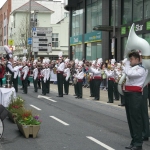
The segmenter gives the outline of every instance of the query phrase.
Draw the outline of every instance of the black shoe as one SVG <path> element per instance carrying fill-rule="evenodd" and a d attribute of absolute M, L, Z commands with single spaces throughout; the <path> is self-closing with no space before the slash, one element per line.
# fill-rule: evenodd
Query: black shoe
<path fill-rule="evenodd" d="M 109 101 L 108 101 L 107 103 L 114 103 Z"/>
<path fill-rule="evenodd" d="M 42 95 L 46 96 L 45 95 L 47 94 L 42 93 Z"/>
<path fill-rule="evenodd" d="M 99 100 L 99 98 L 94 99 L 97 100 Z"/>
<path fill-rule="evenodd" d="M 142 150 L 142 146 L 135 146 L 130 149 L 132 150 Z"/>
<path fill-rule="evenodd" d="M 72 96 L 78 96 L 76 94 Z"/>
<path fill-rule="evenodd" d="M 55 96 L 58 97 L 64 97 L 61 95 L 57 95 L 59 96 Z"/>
<path fill-rule="evenodd" d="M 95 97 L 91 95 L 91 96 L 88 97 Z"/>
<path fill-rule="evenodd" d="M 77 95 L 75 98 L 79 98 Z"/>
<path fill-rule="evenodd" d="M 149 138 L 147 137 L 142 137 L 142 140 L 145 141 L 149 141 Z"/>
<path fill-rule="evenodd" d="M 117 106 L 125 106 L 125 104 L 120 104 Z"/>
<path fill-rule="evenodd" d="M 82 99 L 82 97 L 78 97 L 78 99 Z"/>
<path fill-rule="evenodd" d="M 127 149 L 131 149 L 133 146 L 134 145 L 130 145 L 125 147 Z"/>
<path fill-rule="evenodd" d="M 114 99 L 117 101 L 119 101 L 119 99 Z"/>
<path fill-rule="evenodd" d="M 62 94 L 65 95 L 69 95 L 66 93 Z"/>

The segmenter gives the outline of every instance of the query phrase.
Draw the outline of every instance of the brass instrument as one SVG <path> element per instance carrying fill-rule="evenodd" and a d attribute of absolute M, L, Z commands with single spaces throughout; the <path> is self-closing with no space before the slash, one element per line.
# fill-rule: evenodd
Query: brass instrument
<path fill-rule="evenodd" d="M 53 73 L 56 74 L 57 74 L 57 70 L 56 72 L 57 68 L 55 66 L 53 69 Z"/>
<path fill-rule="evenodd" d="M 88 73 L 87 78 L 88 82 L 90 82 L 90 79 L 91 77 Z"/>
<path fill-rule="evenodd" d="M 107 69 L 110 70 L 111 70 L 111 66 L 110 62 L 107 66 Z"/>
<path fill-rule="evenodd" d="M 73 83 L 76 84 L 77 84 L 77 78 L 73 78 Z"/>

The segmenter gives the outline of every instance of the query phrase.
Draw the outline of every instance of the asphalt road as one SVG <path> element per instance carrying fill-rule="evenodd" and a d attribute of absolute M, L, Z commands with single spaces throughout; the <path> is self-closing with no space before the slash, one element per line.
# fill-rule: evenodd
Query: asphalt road
<path fill-rule="evenodd" d="M 127 123 L 126 119 L 126 115 L 124 109 L 110 104 L 105 104 L 101 102 L 84 99 L 76 99 L 70 95 L 66 95 L 62 98 L 56 97 L 57 93 L 53 91 L 45 97 L 41 97 L 41 90 L 39 90 L 37 94 L 33 92 L 33 88 L 32 86 L 28 88 L 28 95 L 22 94 L 20 89 L 18 95 L 25 99 L 26 107 L 33 109 L 34 113 L 39 114 L 42 121 L 41 128 L 39 132 L 38 137 L 34 139 L 31 137 L 28 139 L 24 138 L 18 130 L 17 126 L 14 124 L 7 118 L 4 120 L 5 128 L 4 135 L 4 139 L 0 143 L 0 150 L 124 150 L 124 147 L 129 145 L 131 140 Z M 143 147 L 144 150 L 150 150 L 150 142 L 144 142 Z"/>

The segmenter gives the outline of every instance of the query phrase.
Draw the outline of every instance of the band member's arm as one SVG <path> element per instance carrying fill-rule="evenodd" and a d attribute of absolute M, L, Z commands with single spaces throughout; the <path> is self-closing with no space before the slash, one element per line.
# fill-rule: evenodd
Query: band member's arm
<path fill-rule="evenodd" d="M 36 69 L 34 77 L 34 80 L 36 80 L 38 75 L 38 69 Z"/>
<path fill-rule="evenodd" d="M 23 78 L 25 80 L 26 77 L 28 73 L 29 69 L 27 68 L 26 67 Z"/>
<path fill-rule="evenodd" d="M 79 73 L 76 77 L 78 79 L 83 79 L 84 77 L 84 73 L 83 72 Z"/>
<path fill-rule="evenodd" d="M 70 69 L 68 67 L 67 72 L 66 80 L 67 82 L 70 76 Z"/>
<path fill-rule="evenodd" d="M 64 63 L 61 63 L 57 69 L 57 71 L 64 71 L 65 65 Z"/>

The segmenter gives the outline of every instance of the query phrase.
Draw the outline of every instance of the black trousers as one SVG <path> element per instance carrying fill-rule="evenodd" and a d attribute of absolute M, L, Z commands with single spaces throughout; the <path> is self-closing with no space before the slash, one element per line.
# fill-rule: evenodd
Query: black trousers
<path fill-rule="evenodd" d="M 46 93 L 50 93 L 50 77 L 47 81 L 46 79 Z"/>
<path fill-rule="evenodd" d="M 42 94 L 45 95 L 46 95 L 46 84 L 43 79 L 45 78 L 41 78 L 42 82 Z"/>
<path fill-rule="evenodd" d="M 149 136 L 149 123 L 148 108 L 148 100 L 147 102 L 148 94 L 148 88 L 146 85 L 143 90 L 143 94 L 142 109 L 142 118 L 143 126 L 142 135 L 144 138 L 148 138 Z"/>
<path fill-rule="evenodd" d="M 125 95 L 125 106 L 127 118 L 129 128 L 132 140 L 130 144 L 134 146 L 142 146 L 143 141 L 142 140 L 142 128 L 143 130 L 142 121 L 142 106 L 143 100 L 142 93 L 136 92 L 125 92 L 124 97 Z"/>
<path fill-rule="evenodd" d="M 57 73 L 57 80 L 58 90 L 58 94 L 59 96 L 63 96 L 63 74 L 61 73 Z"/>
<path fill-rule="evenodd" d="M 74 84 L 74 90 L 76 97 L 77 95 L 77 84 Z"/>
<path fill-rule="evenodd" d="M 114 94 L 115 100 L 119 100 L 119 96 L 118 87 L 118 83 L 114 82 Z"/>
<path fill-rule="evenodd" d="M 69 85 L 70 77 L 67 82 L 66 80 L 66 77 L 64 75 L 64 90 L 65 94 L 67 94 L 68 96 L 69 90 Z"/>
<path fill-rule="evenodd" d="M 18 92 L 18 76 L 14 79 L 13 77 L 13 85 L 15 89 L 16 92 Z"/>
<path fill-rule="evenodd" d="M 114 81 L 112 80 L 108 80 L 108 98 L 109 102 L 113 102 L 113 95 L 114 85 Z"/>
<path fill-rule="evenodd" d="M 27 94 L 28 82 L 28 76 L 24 79 L 26 80 L 22 80 L 23 86 L 23 92 Z"/>
<path fill-rule="evenodd" d="M 0 78 L 0 86 L 1 88 L 3 84 L 2 79 L 3 78 Z"/>
<path fill-rule="evenodd" d="M 77 97 L 82 98 L 82 86 L 83 82 L 77 82 L 76 87 L 77 85 Z"/>
<path fill-rule="evenodd" d="M 34 90 L 36 93 L 38 90 L 37 85 L 38 79 L 36 79 L 34 80 L 33 78 Z"/>
<path fill-rule="evenodd" d="M 125 105 L 125 99 L 123 95 L 119 95 L 121 96 L 121 104 L 124 105 Z"/>
<path fill-rule="evenodd" d="M 94 79 L 94 86 L 93 90 L 96 91 L 94 93 L 95 99 L 99 100 L 100 98 L 100 88 L 101 80 L 99 79 Z"/>
<path fill-rule="evenodd" d="M 93 98 L 95 96 L 94 93 L 94 80 L 90 80 L 90 94 Z"/>
<path fill-rule="evenodd" d="M 39 78 L 38 81 L 38 88 L 41 89 L 41 82 Z"/>
<path fill-rule="evenodd" d="M 149 108 L 150 106 L 150 84 L 148 84 L 148 94 L 149 104 Z"/>

